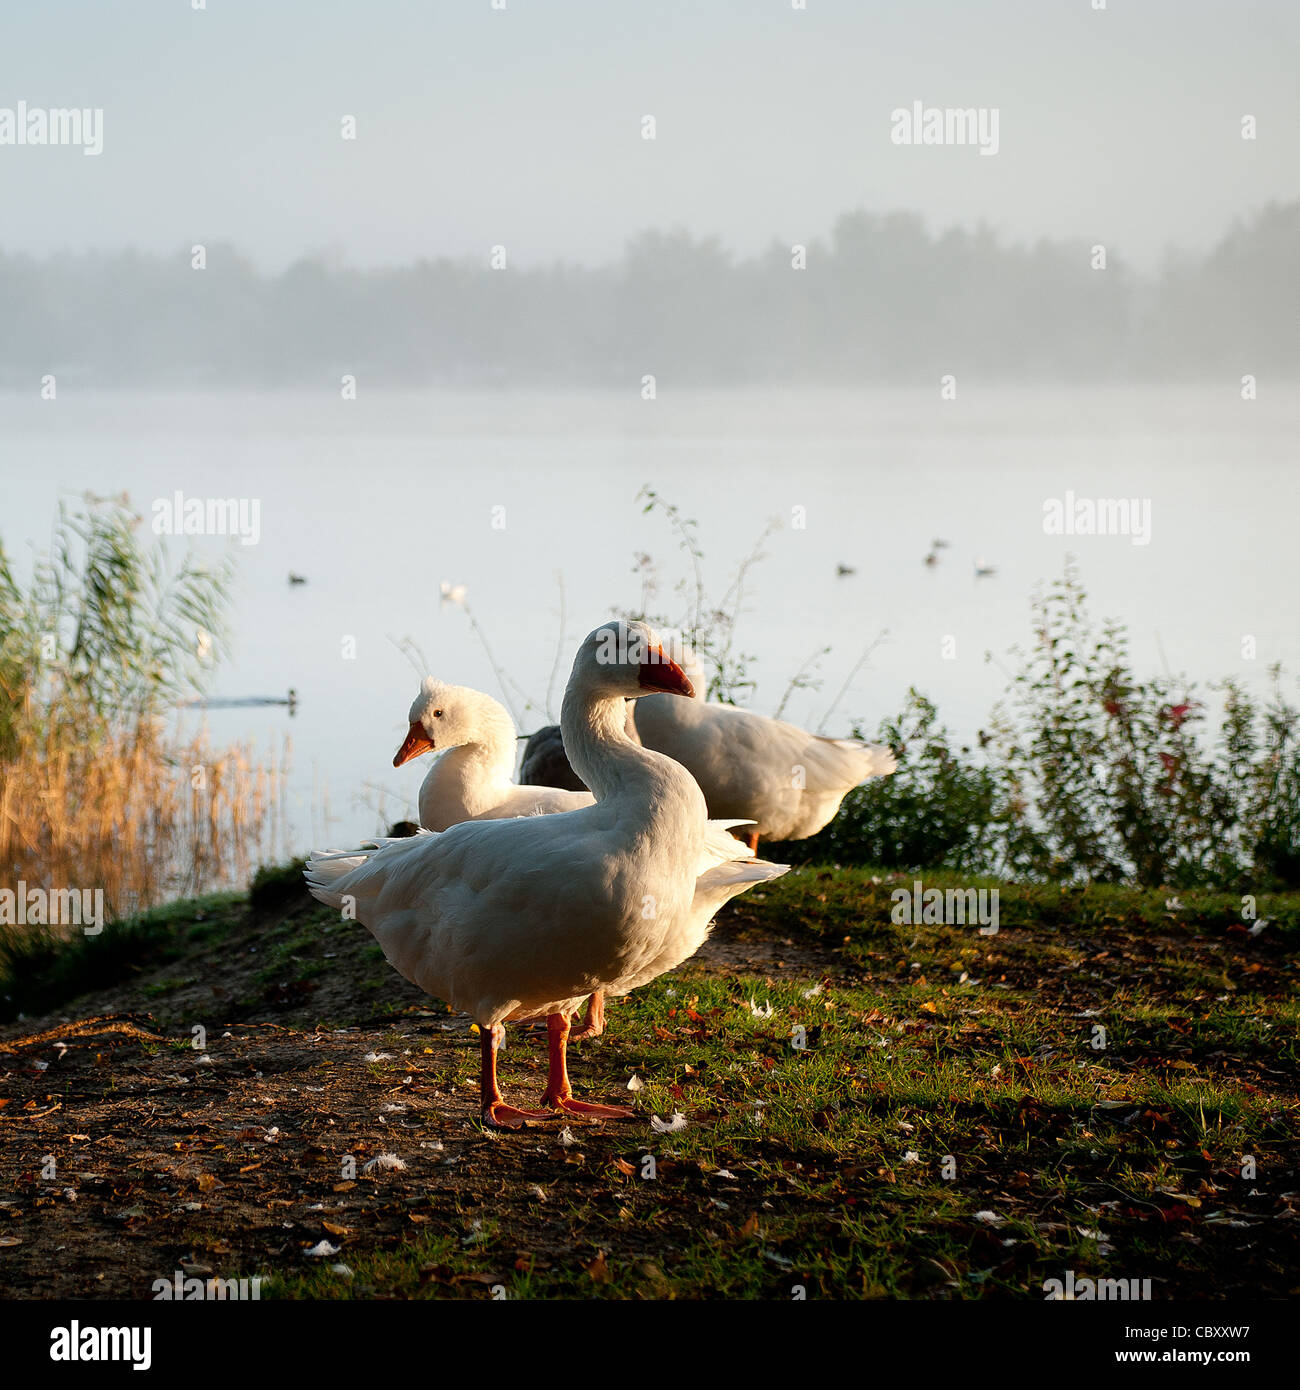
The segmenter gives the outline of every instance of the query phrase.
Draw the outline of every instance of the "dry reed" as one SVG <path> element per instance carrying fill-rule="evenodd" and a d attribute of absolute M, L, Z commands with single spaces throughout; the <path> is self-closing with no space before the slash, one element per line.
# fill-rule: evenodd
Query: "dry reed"
<path fill-rule="evenodd" d="M 18 720 L 18 737 L 0 759 L 0 889 L 24 881 L 28 887 L 102 889 L 108 918 L 118 918 L 168 900 L 246 884 L 256 865 L 274 860 L 284 830 L 283 793 L 289 749 L 270 762 L 257 760 L 248 744 L 213 750 L 205 731 L 186 737 L 168 731 L 160 719 L 146 715 L 120 728 L 79 729 L 63 710 L 58 716 Z"/>

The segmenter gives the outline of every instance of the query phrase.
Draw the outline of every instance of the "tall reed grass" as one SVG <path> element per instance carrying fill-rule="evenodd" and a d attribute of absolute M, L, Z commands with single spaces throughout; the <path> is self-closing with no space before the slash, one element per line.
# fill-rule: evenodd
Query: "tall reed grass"
<path fill-rule="evenodd" d="M 133 726 L 101 729 L 87 742 L 78 741 L 74 725 L 21 726 L 18 740 L 0 762 L 0 886 L 102 888 L 109 917 L 121 917 L 170 899 L 247 883 L 255 867 L 278 857 L 283 838 L 282 790 L 287 752 L 276 763 L 257 759 L 246 745 L 214 750 L 204 732 L 180 738 L 149 716 L 141 716 Z"/>
<path fill-rule="evenodd" d="M 289 751 L 259 759 L 247 745 L 213 748 L 205 731 L 183 733 L 171 716 L 181 695 L 203 689 L 223 642 L 230 566 L 205 569 L 187 557 L 178 565 L 139 537 L 139 521 L 124 498 L 87 498 L 81 510 L 60 509 L 50 553 L 39 557 L 28 585 L 20 585 L 0 547 L 0 888 L 102 889 L 107 918 L 122 917 L 167 900 L 246 883 L 255 867 L 279 856 L 285 837 L 283 788 Z"/>

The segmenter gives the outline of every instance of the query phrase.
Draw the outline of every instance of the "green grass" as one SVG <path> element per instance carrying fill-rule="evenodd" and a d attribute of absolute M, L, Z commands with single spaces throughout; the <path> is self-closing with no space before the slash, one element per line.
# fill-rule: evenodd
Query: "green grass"
<path fill-rule="evenodd" d="M 0 927 L 0 1023 L 47 1010 L 92 990 L 105 988 L 129 977 L 142 963 L 178 959 L 185 954 L 186 942 L 218 939 L 244 917 L 246 894 L 218 893 L 157 907 L 130 919 L 108 923 L 98 935 L 64 935 L 43 927 Z"/>
<path fill-rule="evenodd" d="M 913 877 L 805 868 L 738 900 L 729 919 L 735 936 L 769 947 L 770 966 L 724 974 L 691 964 L 612 1004 L 606 1038 L 572 1050 L 577 1093 L 614 1097 L 634 1073 L 645 1083 L 635 1102 L 649 1115 L 687 1117 L 680 1131 L 574 1125 L 575 1144 L 558 1148 L 555 1131 L 470 1141 L 465 1161 L 427 1194 L 429 1223 L 374 1242 L 359 1231 L 334 1259 L 268 1271 L 267 1297 L 463 1297 L 552 1298 L 1041 1297 L 1041 1282 L 1062 1272 L 1152 1278 L 1162 1292 L 1211 1296 L 1238 1286 L 1284 1293 L 1294 1285 L 1294 1237 L 1275 1204 L 1296 1187 L 1300 1011 L 1294 988 L 1300 895 L 1265 895 L 1257 909 L 1271 924 L 1257 940 L 1245 937 L 1238 897 L 1184 892 L 1177 911 L 1162 892 L 999 885 L 1000 932 L 982 937 L 974 926 L 892 922 L 890 892 Z M 274 901 L 249 969 L 269 978 L 318 970 L 338 916 L 314 907 L 286 917 L 284 896 Z M 174 968 L 196 926 L 229 931 L 253 909 L 235 899 L 175 906 L 129 927 L 126 941 L 170 967 L 151 987 L 160 994 L 184 982 Z M 355 948 L 358 1017 L 372 1017 L 394 979 L 368 942 Z M 132 952 L 92 958 L 93 942 L 73 944 L 61 973 L 48 967 L 42 988 L 87 981 L 91 963 L 120 971 Z M 477 1050 L 465 1045 L 424 1079 L 451 1093 L 476 1080 Z M 506 1092 L 521 1085 L 516 1068 L 535 1065 L 538 1044 L 515 1041 L 502 1057 Z M 409 1023 L 396 1018 L 379 1036 L 383 1051 L 410 1047 Z M 973 886 L 955 875 L 921 875 L 926 886 Z M 777 968 L 783 945 L 804 964 Z M 382 1086 L 394 1066 L 368 1067 Z"/>
<path fill-rule="evenodd" d="M 1176 922 L 1199 929 L 1223 929 L 1242 923 L 1242 895 L 1185 889 L 1177 894 L 1183 910 L 1171 913 L 1165 903 L 1175 894 L 1165 889 L 1143 889 L 1105 884 L 1074 887 L 1051 884 L 1009 884 L 996 879 L 962 875 L 949 870 L 905 872 L 853 867 L 804 866 L 737 900 L 737 905 L 756 921 L 769 923 L 778 934 L 789 935 L 791 925 L 822 938 L 844 933 L 901 935 L 908 928 L 891 923 L 892 893 L 920 881 L 924 888 L 983 888 L 999 890 L 1000 927 L 1071 928 L 1098 929 L 1110 926 L 1167 926 Z M 1295 939 L 1300 930 L 1300 893 L 1263 893 L 1254 901 L 1258 917 L 1270 919 L 1269 929 Z"/>
<path fill-rule="evenodd" d="M 589 1181 L 562 1183 L 536 1212 L 580 1234 L 580 1249 L 565 1261 L 519 1259 L 520 1223 L 468 1246 L 443 1232 L 375 1255 L 344 1255 L 354 1278 L 311 1270 L 280 1289 L 291 1297 L 461 1297 L 498 1288 L 509 1298 L 1026 1297 L 1066 1267 L 1080 1273 L 1115 1274 L 1109 1242 L 1123 1247 L 1123 1271 L 1178 1286 L 1189 1276 L 1212 1287 L 1224 1254 L 1219 1246 L 1189 1244 L 1190 1223 L 1236 1205 L 1256 1183 L 1239 1176 L 1244 1154 L 1283 1183 L 1294 1120 L 1266 1090 L 1246 1091 L 1214 1058 L 1225 1047 L 1249 1048 L 1279 1067 L 1295 1060 L 1295 1018 L 1243 1016 L 1219 1005 L 1192 1026 L 1169 1032 L 1176 1009 L 1133 993 L 1106 1008 L 1107 1047 L 1094 1050 L 1075 1011 L 1018 992 L 908 983 L 897 989 L 831 985 L 812 995 L 809 979 L 691 977 L 657 980 L 618 1005 L 598 1068 L 607 1083 L 642 1076 L 641 1106 L 659 1116 L 688 1115 L 684 1130 L 632 1139 L 579 1132 Z M 443 1214 L 465 1236 L 476 1208 Z M 944 929 L 928 928 L 927 953 L 938 954 Z M 1263 1007 L 1263 1001 L 1240 995 L 1234 1009 Z M 646 1178 L 645 1155 L 654 1154 L 654 1177 Z"/>

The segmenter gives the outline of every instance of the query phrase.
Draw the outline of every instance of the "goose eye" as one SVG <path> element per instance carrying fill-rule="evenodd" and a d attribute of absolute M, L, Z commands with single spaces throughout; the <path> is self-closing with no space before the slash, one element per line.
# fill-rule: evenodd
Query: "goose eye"
<path fill-rule="evenodd" d="M 434 717 L 442 717 L 443 712 L 440 708 L 433 711 Z"/>

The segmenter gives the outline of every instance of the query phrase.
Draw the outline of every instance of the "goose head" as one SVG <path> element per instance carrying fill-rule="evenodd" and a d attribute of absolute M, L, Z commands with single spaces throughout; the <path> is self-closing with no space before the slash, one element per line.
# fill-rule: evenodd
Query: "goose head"
<path fill-rule="evenodd" d="M 430 676 L 425 679 L 409 712 L 409 731 L 393 759 L 393 765 L 397 767 L 424 753 L 486 742 L 503 743 L 513 753 L 515 734 L 509 715 L 499 703 L 482 692 L 445 683 Z"/>
<path fill-rule="evenodd" d="M 586 693 L 597 698 L 634 698 L 651 693 L 664 693 L 693 698 L 695 691 L 691 681 L 660 636 L 646 624 L 636 621 L 612 620 L 591 631 L 580 647 L 573 666 L 573 680 L 581 684 Z"/>

